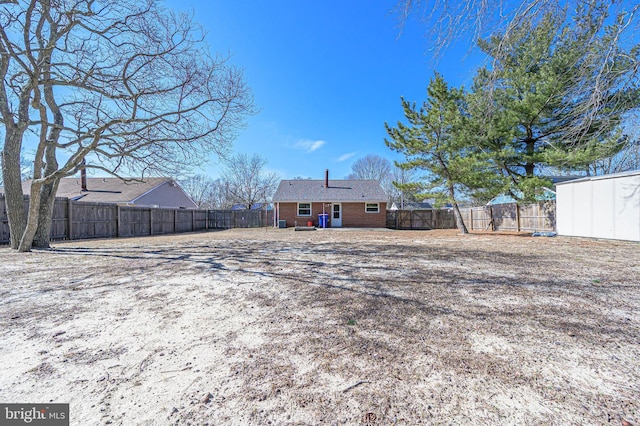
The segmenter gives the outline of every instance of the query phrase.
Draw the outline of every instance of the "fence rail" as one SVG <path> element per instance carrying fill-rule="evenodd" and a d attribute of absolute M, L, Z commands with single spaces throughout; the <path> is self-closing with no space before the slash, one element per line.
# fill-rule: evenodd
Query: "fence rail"
<path fill-rule="evenodd" d="M 56 198 L 52 217 L 51 240 L 66 240 L 144 236 L 198 231 L 210 229 L 219 229 L 261 227 L 273 224 L 273 211 L 258 211 L 196 210 L 126 206 L 103 203 L 94 203 L 75 201 L 65 198 Z M 10 243 L 10 237 L 4 195 L 0 194 L 0 244 Z M 25 204 L 28 205 L 28 197 L 25 197 Z"/>

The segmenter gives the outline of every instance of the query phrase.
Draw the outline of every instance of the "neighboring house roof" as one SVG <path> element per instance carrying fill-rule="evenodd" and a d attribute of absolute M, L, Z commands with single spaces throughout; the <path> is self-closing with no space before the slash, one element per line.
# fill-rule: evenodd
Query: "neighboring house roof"
<path fill-rule="evenodd" d="M 282 180 L 273 198 L 273 202 L 386 202 L 389 198 L 377 180 L 328 180 L 329 186 L 325 187 L 325 180 Z"/>
<path fill-rule="evenodd" d="M 251 210 L 264 210 L 266 206 L 266 210 L 272 210 L 272 205 L 269 203 L 266 204 L 262 203 L 256 203 L 252 205 Z M 243 204 L 236 204 L 231 207 L 231 210 L 235 211 L 246 210 L 247 210 L 247 207 Z"/>
<path fill-rule="evenodd" d="M 421 210 L 432 209 L 434 208 L 432 204 L 428 202 L 404 202 L 403 206 L 402 206 L 404 210 Z M 397 210 L 399 209 L 398 205 L 394 202 L 392 205 L 391 210 Z"/>
<path fill-rule="evenodd" d="M 60 180 L 56 196 L 86 202 L 97 202 L 119 204 L 157 205 L 164 207 L 173 207 L 196 208 L 197 206 L 171 178 L 145 178 L 143 182 L 137 181 L 126 182 L 118 178 L 87 178 L 87 191 L 82 191 L 81 178 L 64 178 Z M 22 183 L 24 193 L 29 195 L 31 184 L 31 179 Z M 158 195 L 151 198 L 150 195 Z"/>

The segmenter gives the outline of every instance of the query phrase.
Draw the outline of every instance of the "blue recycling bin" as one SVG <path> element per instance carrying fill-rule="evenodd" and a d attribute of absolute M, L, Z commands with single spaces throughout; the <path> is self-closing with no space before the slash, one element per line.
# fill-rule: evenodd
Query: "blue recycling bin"
<path fill-rule="evenodd" d="M 328 225 L 328 220 L 329 214 L 327 213 L 323 213 L 318 215 L 319 219 L 319 227 L 324 228 L 326 228 Z"/>

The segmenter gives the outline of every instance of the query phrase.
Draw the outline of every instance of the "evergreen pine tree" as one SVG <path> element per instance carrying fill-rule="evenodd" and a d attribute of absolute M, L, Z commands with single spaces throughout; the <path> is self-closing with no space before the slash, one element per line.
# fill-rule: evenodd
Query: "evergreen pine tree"
<path fill-rule="evenodd" d="M 459 209 L 458 203 L 461 195 L 478 196 L 496 188 L 496 172 L 493 163 L 475 146 L 470 144 L 464 130 L 468 121 L 465 113 L 463 91 L 449 87 L 441 75 L 437 74 L 431 80 L 427 90 L 428 98 L 418 110 L 416 104 L 402 99 L 402 104 L 408 124 L 398 122 L 396 127 L 385 126 L 390 139 L 384 141 L 389 148 L 404 154 L 406 161 L 398 164 L 405 169 L 421 169 L 427 172 L 422 188 L 427 196 L 446 201 L 452 204 L 458 229 L 463 233 L 468 232 Z"/>

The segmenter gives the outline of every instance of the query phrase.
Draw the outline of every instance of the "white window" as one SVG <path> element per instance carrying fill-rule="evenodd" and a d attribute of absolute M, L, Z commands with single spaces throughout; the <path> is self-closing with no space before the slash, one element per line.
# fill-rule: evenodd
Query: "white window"
<path fill-rule="evenodd" d="M 379 207 L 379 203 L 366 203 L 365 206 L 365 211 L 368 213 L 379 213 L 380 209 Z"/>
<path fill-rule="evenodd" d="M 311 203 L 298 203 L 298 216 L 310 216 L 312 215 L 311 208 Z"/>

